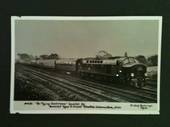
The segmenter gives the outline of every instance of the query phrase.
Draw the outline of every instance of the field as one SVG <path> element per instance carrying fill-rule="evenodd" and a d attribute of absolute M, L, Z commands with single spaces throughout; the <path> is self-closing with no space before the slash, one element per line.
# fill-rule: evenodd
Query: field
<path fill-rule="evenodd" d="M 147 67 L 147 72 L 148 78 L 155 80 L 157 80 L 157 71 L 158 67 L 156 66 L 150 66 L 152 67 Z"/>

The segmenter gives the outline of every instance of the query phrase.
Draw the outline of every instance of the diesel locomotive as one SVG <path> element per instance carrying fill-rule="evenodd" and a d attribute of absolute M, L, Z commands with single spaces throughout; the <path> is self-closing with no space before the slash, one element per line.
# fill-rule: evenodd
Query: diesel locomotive
<path fill-rule="evenodd" d="M 146 69 L 146 65 L 145 65 L 141 63 L 133 57 L 114 57 L 116 58 L 104 59 L 89 58 L 81 59 L 77 60 L 77 68 L 76 70 L 78 74 L 82 77 L 90 77 L 98 79 L 107 80 L 115 82 L 117 82 L 128 85 L 132 85 L 140 88 L 144 86 L 145 84 Z"/>

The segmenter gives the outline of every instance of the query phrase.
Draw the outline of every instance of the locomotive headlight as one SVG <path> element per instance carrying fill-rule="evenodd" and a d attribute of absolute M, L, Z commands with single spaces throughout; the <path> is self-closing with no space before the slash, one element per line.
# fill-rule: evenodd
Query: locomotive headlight
<path fill-rule="evenodd" d="M 131 73 L 131 77 L 134 77 L 134 73 Z"/>
<path fill-rule="evenodd" d="M 116 74 L 117 78 L 119 75 L 120 74 Z"/>
<path fill-rule="evenodd" d="M 122 71 L 123 70 L 119 70 L 120 74 Z"/>

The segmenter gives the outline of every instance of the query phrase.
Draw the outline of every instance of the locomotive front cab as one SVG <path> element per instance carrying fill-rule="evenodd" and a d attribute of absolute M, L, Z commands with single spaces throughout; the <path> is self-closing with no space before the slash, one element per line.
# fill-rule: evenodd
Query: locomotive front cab
<path fill-rule="evenodd" d="M 132 57 L 129 57 L 125 58 L 122 62 L 122 67 L 124 71 L 124 75 L 125 77 L 126 83 L 139 88 L 143 87 L 145 84 L 145 79 L 146 69 L 146 65 L 141 63 L 134 58 Z"/>

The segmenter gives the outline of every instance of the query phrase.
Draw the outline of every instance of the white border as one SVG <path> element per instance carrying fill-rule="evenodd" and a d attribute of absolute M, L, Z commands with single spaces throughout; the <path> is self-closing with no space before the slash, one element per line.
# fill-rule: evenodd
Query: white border
<path fill-rule="evenodd" d="M 10 113 L 14 113 L 33 114 L 160 114 L 160 83 L 161 63 L 161 47 L 162 29 L 162 16 L 113 16 L 99 17 L 95 16 L 91 17 L 71 16 L 59 16 L 55 17 L 47 16 L 21 16 L 23 17 L 12 16 L 11 19 L 11 76 L 10 99 Z M 124 111 L 126 110 L 120 111 L 111 111 L 113 112 L 101 110 L 102 111 L 90 111 L 86 110 L 82 111 L 78 110 L 74 111 L 70 110 L 71 111 L 60 111 L 45 109 L 47 110 L 30 110 L 32 109 L 24 110 L 15 110 L 14 108 L 14 104 L 19 102 L 14 101 L 14 79 L 15 75 L 14 74 L 15 66 L 14 62 L 15 64 L 15 20 L 52 20 L 59 21 L 66 20 L 73 20 L 73 21 L 77 20 L 81 20 L 85 21 L 90 20 L 110 20 L 108 21 L 115 20 L 158 20 L 159 22 L 158 42 L 158 69 L 157 96 L 157 103 L 152 104 L 155 106 L 156 104 L 157 108 L 155 111 L 148 111 L 150 110 L 142 111 Z M 23 103 L 26 101 L 21 101 L 19 103 Z M 120 105 L 125 103 L 118 103 Z M 97 102 L 100 103 L 102 102 Z M 112 103 L 115 104 L 117 103 Z"/>
<path fill-rule="evenodd" d="M 10 113 L 14 113 L 14 103 L 13 105 L 14 101 L 14 90 L 15 78 L 14 80 L 15 76 L 15 71 L 14 73 L 15 69 L 15 21 L 16 17 L 11 17 L 11 77 L 10 84 L 11 82 L 10 93 Z"/>

